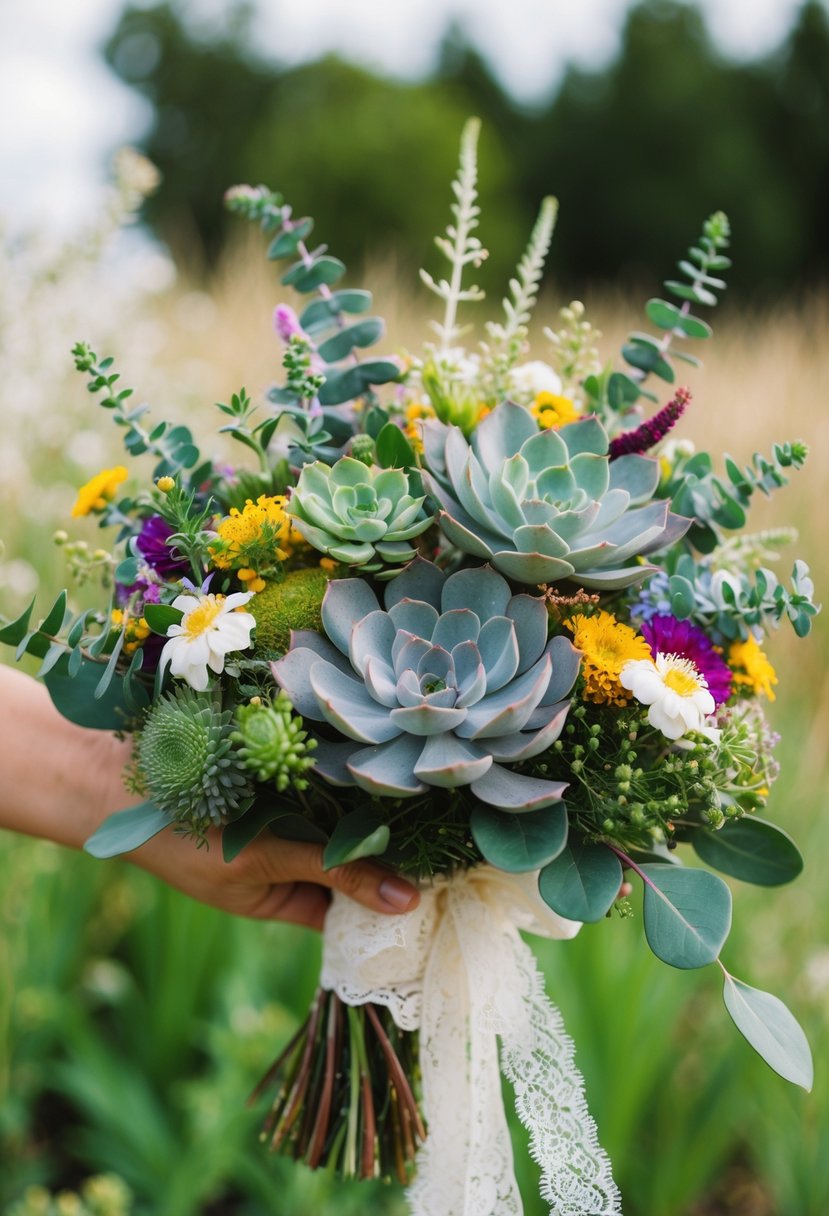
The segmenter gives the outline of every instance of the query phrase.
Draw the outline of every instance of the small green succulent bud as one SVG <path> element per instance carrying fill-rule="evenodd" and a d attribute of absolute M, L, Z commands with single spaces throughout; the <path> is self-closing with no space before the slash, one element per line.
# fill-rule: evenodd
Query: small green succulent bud
<path fill-rule="evenodd" d="M 369 434 L 359 434 L 354 437 L 351 446 L 351 454 L 353 458 L 370 467 L 374 463 L 375 455 L 375 446 L 374 441 Z"/>
<path fill-rule="evenodd" d="M 282 792 L 290 786 L 302 791 L 309 785 L 304 773 L 314 765 L 311 753 L 318 745 L 303 727 L 303 719 L 294 713 L 290 700 L 281 690 L 271 705 L 249 703 L 236 711 L 237 728 L 232 737 L 239 748 L 238 755 L 247 768 L 254 772 L 259 782 L 274 780 L 278 791 Z"/>

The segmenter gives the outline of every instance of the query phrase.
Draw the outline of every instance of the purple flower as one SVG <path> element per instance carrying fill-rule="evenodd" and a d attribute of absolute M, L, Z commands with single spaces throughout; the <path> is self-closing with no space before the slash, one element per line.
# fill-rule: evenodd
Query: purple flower
<path fill-rule="evenodd" d="M 621 434 L 611 441 L 609 455 L 611 461 L 627 454 L 641 454 L 653 447 L 665 437 L 683 414 L 692 396 L 687 388 L 677 388 L 674 398 L 654 416 L 635 429 Z"/>
<path fill-rule="evenodd" d="M 274 314 L 274 328 L 281 340 L 287 345 L 293 336 L 306 337 L 295 312 L 289 305 L 281 304 L 276 307 Z"/>
<path fill-rule="evenodd" d="M 648 643 L 654 656 L 658 654 L 673 654 L 690 660 L 705 678 L 710 692 L 717 704 L 724 704 L 731 695 L 731 672 L 721 655 L 715 650 L 712 642 L 702 630 L 687 620 L 681 621 L 671 615 L 656 615 L 641 626 L 641 632 Z"/>
<path fill-rule="evenodd" d="M 189 569 L 189 563 L 167 544 L 169 537 L 173 535 L 173 530 L 161 516 L 153 515 L 143 521 L 142 527 L 136 541 L 136 546 L 147 564 L 162 578 L 171 579 L 177 577 L 181 572 Z"/>

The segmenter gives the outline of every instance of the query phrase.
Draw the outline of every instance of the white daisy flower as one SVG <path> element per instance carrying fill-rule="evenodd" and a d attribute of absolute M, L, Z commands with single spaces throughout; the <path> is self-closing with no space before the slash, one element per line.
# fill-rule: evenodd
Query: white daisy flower
<path fill-rule="evenodd" d="M 161 653 L 160 668 L 162 676 L 168 665 L 172 675 L 183 679 L 196 691 L 206 691 L 209 684 L 208 669 L 219 675 L 223 671 L 226 655 L 231 652 L 246 649 L 251 643 L 250 635 L 257 622 L 252 614 L 235 610 L 252 598 L 253 592 L 242 592 L 225 596 L 214 594 L 182 594 L 173 601 L 173 607 L 182 611 L 183 615 L 180 622 L 168 627 L 167 640 Z"/>
<path fill-rule="evenodd" d="M 670 739 L 676 740 L 690 731 L 701 731 L 706 716 L 714 712 L 715 702 L 708 688 L 706 679 L 689 659 L 673 654 L 659 654 L 654 659 L 629 660 L 622 668 L 619 677 L 623 686 L 631 691 L 638 702 L 649 706 L 648 722 Z"/>

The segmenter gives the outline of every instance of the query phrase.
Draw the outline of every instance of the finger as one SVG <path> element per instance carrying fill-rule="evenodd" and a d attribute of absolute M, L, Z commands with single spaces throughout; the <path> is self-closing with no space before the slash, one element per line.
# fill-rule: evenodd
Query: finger
<path fill-rule="evenodd" d="M 329 892 L 317 884 L 299 883 L 274 884 L 251 913 L 255 918 L 274 920 L 301 925 L 318 931 L 322 930 L 330 899 Z"/>
<path fill-rule="evenodd" d="M 322 863 L 323 846 L 299 842 L 282 841 L 272 837 L 262 837 L 257 842 L 256 856 L 249 859 L 259 868 L 259 872 L 271 882 L 298 882 L 313 883 L 340 891 L 370 909 L 387 914 L 399 914 L 412 910 L 420 902 L 417 888 L 402 878 L 374 863 L 362 860 L 325 870 Z"/>

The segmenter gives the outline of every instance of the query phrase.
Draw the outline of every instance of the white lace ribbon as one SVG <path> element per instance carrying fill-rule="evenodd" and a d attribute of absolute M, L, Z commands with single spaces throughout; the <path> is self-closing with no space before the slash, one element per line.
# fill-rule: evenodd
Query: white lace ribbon
<path fill-rule="evenodd" d="M 418 909 L 402 917 L 377 915 L 336 893 L 325 926 L 322 984 L 351 1006 L 371 1002 L 388 1007 L 401 1030 L 419 1029 L 424 1108 L 429 1134 L 419 1153 L 417 1174 L 408 1194 L 412 1216 L 520 1216 L 523 1209 L 514 1173 L 510 1137 L 502 1101 L 497 1036 L 501 1039 L 500 1069 L 513 1085 L 517 1115 L 530 1135 L 530 1149 L 542 1172 L 540 1188 L 553 1216 L 621 1216 L 620 1197 L 584 1097 L 583 1080 L 574 1063 L 574 1048 L 557 1010 L 544 994 L 543 980 L 519 929 L 553 939 L 573 938 L 581 926 L 556 915 L 539 899 L 536 874 L 511 875 L 482 865 L 423 891 Z"/>

